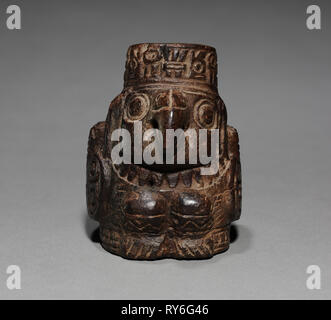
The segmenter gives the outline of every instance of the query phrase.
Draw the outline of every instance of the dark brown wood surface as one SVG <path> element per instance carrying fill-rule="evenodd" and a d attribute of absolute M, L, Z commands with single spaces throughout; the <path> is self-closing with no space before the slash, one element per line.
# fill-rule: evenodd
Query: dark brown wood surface
<path fill-rule="evenodd" d="M 162 258 L 195 259 L 207 258 L 228 249 L 230 241 L 229 233 L 231 222 L 240 218 L 241 210 L 241 170 L 237 130 L 227 124 L 227 110 L 217 91 L 217 59 L 215 49 L 209 46 L 188 44 L 137 44 L 128 49 L 123 91 L 111 102 L 106 121 L 97 123 L 90 131 L 88 146 L 87 167 L 87 183 L 86 187 L 88 214 L 100 223 L 100 236 L 103 247 L 108 251 L 129 259 L 158 259 Z M 125 128 L 133 134 L 134 123 L 138 120 L 142 122 L 142 129 L 157 128 L 163 133 L 168 129 L 219 129 L 220 145 L 219 169 L 215 175 L 200 175 L 201 162 L 194 165 L 189 164 L 187 154 L 183 165 L 113 164 L 111 160 L 111 150 L 114 145 L 110 138 L 113 131 L 118 128 Z"/>

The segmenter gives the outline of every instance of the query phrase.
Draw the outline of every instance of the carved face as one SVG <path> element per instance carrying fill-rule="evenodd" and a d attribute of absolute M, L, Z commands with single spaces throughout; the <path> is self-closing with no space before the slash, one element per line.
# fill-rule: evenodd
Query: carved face
<path fill-rule="evenodd" d="M 124 91 L 122 119 L 119 125 L 129 131 L 133 139 L 134 135 L 134 123 L 141 121 L 143 134 L 150 129 L 158 129 L 162 134 L 163 153 L 164 159 L 163 163 L 165 164 L 165 157 L 167 148 L 170 147 L 167 143 L 167 130 L 170 129 L 176 130 L 181 129 L 185 132 L 194 130 L 196 132 L 197 142 L 199 141 L 199 129 L 207 129 L 207 142 L 210 142 L 210 129 L 221 129 L 221 123 L 225 108 L 222 100 L 218 95 L 204 92 L 189 88 L 180 88 L 173 86 L 163 87 L 161 88 L 152 88 L 128 89 Z M 199 152 L 199 148 L 198 144 L 190 146 L 188 136 L 185 139 L 185 164 L 177 164 L 177 145 L 175 145 L 174 152 L 174 165 L 151 165 L 147 167 L 152 170 L 168 172 L 173 172 L 184 169 L 196 167 L 200 165 L 198 158 L 195 164 L 189 163 L 189 154 L 192 148 L 196 148 L 197 155 Z M 150 142 L 149 141 L 143 141 L 142 146 L 144 150 Z M 143 166 L 148 166 L 144 162 Z"/>
<path fill-rule="evenodd" d="M 199 129 L 210 129 L 218 128 L 220 118 L 219 101 L 220 99 L 202 92 L 189 90 L 183 90 L 179 91 L 174 88 L 149 90 L 143 89 L 128 93 L 125 100 L 124 113 L 124 122 L 129 125 L 138 120 L 143 121 L 143 125 L 144 129 L 155 128 L 162 131 L 166 129 L 180 129 L 187 130 L 188 128 Z"/>

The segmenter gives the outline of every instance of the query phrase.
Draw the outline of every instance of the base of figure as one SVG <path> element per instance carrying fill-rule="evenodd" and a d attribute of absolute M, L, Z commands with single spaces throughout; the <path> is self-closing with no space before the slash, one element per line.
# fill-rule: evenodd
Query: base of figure
<path fill-rule="evenodd" d="M 167 233 L 162 235 L 138 234 L 132 233 L 122 233 L 103 227 L 100 228 L 100 238 L 102 246 L 106 250 L 112 253 L 128 259 L 139 260 L 153 260 L 166 258 L 181 259 L 206 259 L 223 252 L 229 248 L 230 242 L 230 227 L 229 225 L 219 229 L 215 229 L 201 235 L 193 234 L 177 235 L 172 233 L 171 230 Z"/>

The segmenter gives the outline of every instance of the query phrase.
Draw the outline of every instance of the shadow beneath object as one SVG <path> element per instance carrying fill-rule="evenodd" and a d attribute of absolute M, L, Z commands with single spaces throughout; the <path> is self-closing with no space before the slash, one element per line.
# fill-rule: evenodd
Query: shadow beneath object
<path fill-rule="evenodd" d="M 229 251 L 230 254 L 242 253 L 250 249 L 252 240 L 252 234 L 250 230 L 245 226 L 241 225 L 236 225 L 232 224 L 230 230 L 230 243 L 231 243 Z"/>
<path fill-rule="evenodd" d="M 233 224 L 230 227 L 230 243 L 234 243 L 237 239 L 239 235 L 237 226 Z"/>
<path fill-rule="evenodd" d="M 91 235 L 90 238 L 93 243 L 99 243 L 101 242 L 100 237 L 99 231 L 100 229 L 98 226 L 97 229 L 94 230 Z"/>
<path fill-rule="evenodd" d="M 99 223 L 95 221 L 89 217 L 87 212 L 86 210 L 83 212 L 84 218 L 85 232 L 87 237 L 94 243 L 100 243 L 100 237 L 99 232 L 100 228 L 99 227 Z"/>

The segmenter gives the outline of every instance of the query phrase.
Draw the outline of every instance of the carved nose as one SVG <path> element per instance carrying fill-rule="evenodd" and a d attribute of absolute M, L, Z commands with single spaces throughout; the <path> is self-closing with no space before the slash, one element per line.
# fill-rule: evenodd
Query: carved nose
<path fill-rule="evenodd" d="M 175 129 L 173 130 L 179 129 L 186 130 L 188 126 L 188 117 L 187 112 L 185 109 L 173 108 L 163 108 L 163 109 L 155 113 L 153 117 L 152 122 L 153 128 L 158 129 L 162 132 L 163 135 L 165 135 L 167 129 Z"/>
<path fill-rule="evenodd" d="M 188 125 L 188 113 L 186 106 L 186 102 L 183 96 L 178 92 L 171 89 L 158 95 L 156 99 L 154 113 L 152 121 L 152 124 L 155 129 L 159 129 L 165 135 L 167 129 L 174 129 L 172 130 L 181 129 L 186 130 Z"/>

